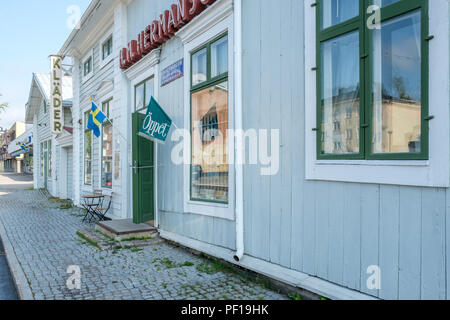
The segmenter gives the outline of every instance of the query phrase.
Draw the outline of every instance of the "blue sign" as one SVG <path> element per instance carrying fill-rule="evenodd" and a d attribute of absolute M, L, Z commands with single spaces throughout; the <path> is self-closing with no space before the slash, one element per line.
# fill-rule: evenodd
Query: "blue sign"
<path fill-rule="evenodd" d="M 151 97 L 150 103 L 148 107 L 147 113 L 141 129 L 138 135 L 145 138 L 156 142 L 160 142 L 164 143 L 166 140 L 169 132 L 172 125 L 172 121 L 153 97 Z"/>
<path fill-rule="evenodd" d="M 184 60 L 182 59 L 164 69 L 161 74 L 161 86 L 164 86 L 184 76 Z"/>

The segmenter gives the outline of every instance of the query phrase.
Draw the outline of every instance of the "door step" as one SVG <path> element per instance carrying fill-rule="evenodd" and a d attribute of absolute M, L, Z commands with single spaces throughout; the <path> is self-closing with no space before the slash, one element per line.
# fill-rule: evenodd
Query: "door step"
<path fill-rule="evenodd" d="M 145 224 L 134 224 L 130 218 L 126 220 L 116 220 L 100 222 L 97 222 L 95 229 L 116 241 L 123 241 L 152 239 L 159 236 L 157 229 L 149 225 Z"/>

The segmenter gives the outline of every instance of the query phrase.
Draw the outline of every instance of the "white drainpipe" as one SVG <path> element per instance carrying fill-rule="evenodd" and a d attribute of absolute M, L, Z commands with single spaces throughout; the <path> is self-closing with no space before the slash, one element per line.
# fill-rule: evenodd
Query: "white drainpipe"
<path fill-rule="evenodd" d="M 234 48 L 235 52 L 235 128 L 238 130 L 243 128 L 242 85 L 242 0 L 234 0 L 234 28 L 235 44 Z M 243 173 L 243 163 L 237 163 L 235 167 L 236 189 L 236 252 L 234 258 L 238 263 L 242 258 L 244 254 L 244 225 L 243 184 L 244 180 Z M 236 149 L 235 155 L 236 155 L 245 151 Z M 239 147 L 235 142 L 235 147 Z"/>

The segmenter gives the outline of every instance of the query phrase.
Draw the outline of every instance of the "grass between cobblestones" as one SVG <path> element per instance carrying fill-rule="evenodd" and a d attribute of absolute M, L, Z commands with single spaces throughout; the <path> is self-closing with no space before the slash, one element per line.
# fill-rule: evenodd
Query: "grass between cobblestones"
<path fill-rule="evenodd" d="M 7 194 L 0 204 L 0 219 L 7 230 L 11 230 L 10 239 L 33 295 L 38 300 L 164 300 L 168 299 L 195 300 L 203 299 L 210 300 L 225 299 L 242 300 L 271 299 L 287 299 L 287 295 L 283 295 L 271 290 L 262 282 L 255 281 L 253 276 L 246 276 L 235 266 L 166 242 L 156 243 L 150 247 L 133 247 L 132 239 L 123 243 L 111 241 L 111 249 L 105 249 L 109 239 L 96 235 L 92 230 L 92 239 L 88 239 L 91 234 L 83 231 L 94 228 L 92 224 L 83 222 L 76 215 L 82 209 L 64 210 L 59 207 L 65 203 L 55 199 L 50 200 L 46 192 L 36 190 Z M 68 277 L 67 268 L 74 265 L 81 267 L 82 285 L 81 290 L 68 290 L 66 283 Z"/>
<path fill-rule="evenodd" d="M 80 238 L 84 240 L 85 242 L 86 243 L 100 250 L 100 248 L 97 242 L 94 241 L 88 238 L 81 233 L 79 232 L 77 232 L 77 234 Z"/>

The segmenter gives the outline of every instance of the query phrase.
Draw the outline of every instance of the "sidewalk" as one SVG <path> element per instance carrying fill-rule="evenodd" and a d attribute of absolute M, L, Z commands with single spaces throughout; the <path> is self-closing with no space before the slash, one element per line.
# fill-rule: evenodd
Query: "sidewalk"
<path fill-rule="evenodd" d="M 179 299 L 193 300 L 198 299 L 249 299 L 253 300 L 264 299 L 287 299 L 287 297 L 266 289 L 254 282 L 209 262 L 184 250 L 165 243 L 140 249 L 126 249 L 111 251 L 100 251 L 75 234 L 79 230 L 90 226 L 81 222 L 79 209 L 61 210 L 56 203 L 49 202 L 44 191 L 30 191 L 22 190 L 11 192 L 4 192 L 10 186 L 5 186 L 4 181 L 12 177 L 0 175 L 0 233 L 3 229 L 6 235 L 0 234 L 0 237 L 8 240 L 15 253 L 19 266 L 26 278 L 25 283 L 29 288 L 34 299 L 105 299 L 109 300 L 134 299 L 138 300 Z M 66 282 L 70 276 L 67 272 L 68 266 L 79 266 L 81 270 L 81 290 L 68 290 Z"/>

